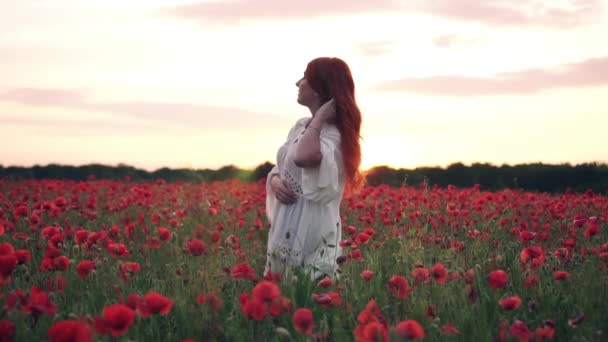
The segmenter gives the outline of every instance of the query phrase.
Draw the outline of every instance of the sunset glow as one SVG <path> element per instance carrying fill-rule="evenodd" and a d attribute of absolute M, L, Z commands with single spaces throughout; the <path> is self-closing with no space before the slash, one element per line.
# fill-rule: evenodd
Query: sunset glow
<path fill-rule="evenodd" d="M 507 164 L 531 162 L 556 163 L 608 162 L 608 45 L 604 43 L 608 25 L 608 1 L 597 0 L 407 1 L 323 1 L 319 0 L 297 1 L 270 0 L 196 1 L 157 0 L 133 1 L 23 0 L 4 4 L 0 19 L 0 131 L 3 141 L 0 162 L 3 166 L 28 166 L 52 163 L 79 165 L 91 163 L 126 164 L 150 170 L 162 167 L 215 168 L 230 164 L 249 169 L 268 160 L 274 163 L 276 151 L 297 119 L 311 114 L 296 102 L 296 84 L 309 60 L 319 56 L 335 56 L 344 59 L 351 67 L 363 116 L 363 169 L 383 164 L 394 167 L 445 166 L 453 162 Z"/>

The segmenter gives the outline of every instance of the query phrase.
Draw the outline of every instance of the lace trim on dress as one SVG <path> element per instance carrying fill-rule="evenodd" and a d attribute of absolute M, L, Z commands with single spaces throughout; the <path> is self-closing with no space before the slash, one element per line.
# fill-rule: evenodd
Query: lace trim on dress
<path fill-rule="evenodd" d="M 279 261 L 285 265 L 290 264 L 292 265 L 301 263 L 302 251 L 300 250 L 295 250 L 290 247 L 281 244 L 276 242 L 275 242 L 270 245 L 268 256 L 274 259 Z"/>
<path fill-rule="evenodd" d="M 302 187 L 298 181 L 293 177 L 289 171 L 285 169 L 283 172 L 284 180 L 286 180 L 288 186 L 291 191 L 297 194 L 302 195 L 303 195 L 303 192 Z"/>

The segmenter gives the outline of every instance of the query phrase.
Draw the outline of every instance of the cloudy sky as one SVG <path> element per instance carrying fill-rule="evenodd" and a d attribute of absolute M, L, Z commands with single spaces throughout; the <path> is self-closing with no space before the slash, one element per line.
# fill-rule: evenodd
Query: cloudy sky
<path fill-rule="evenodd" d="M 339 56 L 350 65 L 357 88 L 357 99 L 363 114 L 363 168 L 384 164 L 395 167 L 445 166 L 453 162 L 488 162 L 499 165 L 532 162 L 557 163 L 608 162 L 608 0 L 240 0 L 192 1 L 170 0 L 0 0 L 0 111 L 0 164 L 27 166 L 54 163 L 80 165 L 94 162 L 112 165 L 123 163 L 150 170 L 162 167 L 215 168 L 230 164 L 249 169 L 265 161 L 271 161 L 294 121 L 311 113 L 297 104 L 296 85 L 308 61 L 319 56 Z"/>

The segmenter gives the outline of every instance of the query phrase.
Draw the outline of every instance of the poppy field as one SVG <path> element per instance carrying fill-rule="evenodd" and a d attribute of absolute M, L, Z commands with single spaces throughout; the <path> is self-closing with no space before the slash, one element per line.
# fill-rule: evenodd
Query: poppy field
<path fill-rule="evenodd" d="M 0 341 L 377 341 L 422 340 L 435 341 L 608 341 L 608 197 L 594 192 L 553 194 L 506 190 L 491 192 L 478 188 L 399 187 L 376 186 L 342 199 L 342 234 L 339 278 L 313 280 L 296 269 L 286 280 L 276 274 L 263 275 L 269 224 L 265 216 L 265 183 L 245 183 L 233 180 L 203 184 L 95 180 L 84 181 L 36 180 L 15 181 L 0 179 Z"/>

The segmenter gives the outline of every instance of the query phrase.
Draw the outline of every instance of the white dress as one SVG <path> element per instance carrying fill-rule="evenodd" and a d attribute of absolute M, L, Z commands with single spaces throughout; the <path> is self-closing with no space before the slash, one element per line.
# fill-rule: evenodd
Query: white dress
<path fill-rule="evenodd" d="M 344 171 L 339 132 L 336 126 L 328 124 L 322 126 L 320 134 L 320 143 L 322 158 L 320 165 L 313 168 L 301 168 L 295 165 L 294 160 L 296 149 L 311 118 L 302 118 L 291 128 L 287 140 L 278 150 L 276 165 L 267 176 L 266 189 L 266 213 L 271 225 L 268 238 L 266 272 L 280 273 L 286 276 L 292 267 L 299 267 L 309 274 L 313 280 L 326 275 L 332 277 L 336 277 L 337 265 L 336 260 L 341 254 L 339 243 L 341 239 L 341 221 L 339 211 L 344 188 Z M 277 200 L 270 186 L 270 179 L 273 174 L 280 174 L 281 178 L 287 181 L 289 188 L 298 196 L 295 203 L 286 205 Z"/>

